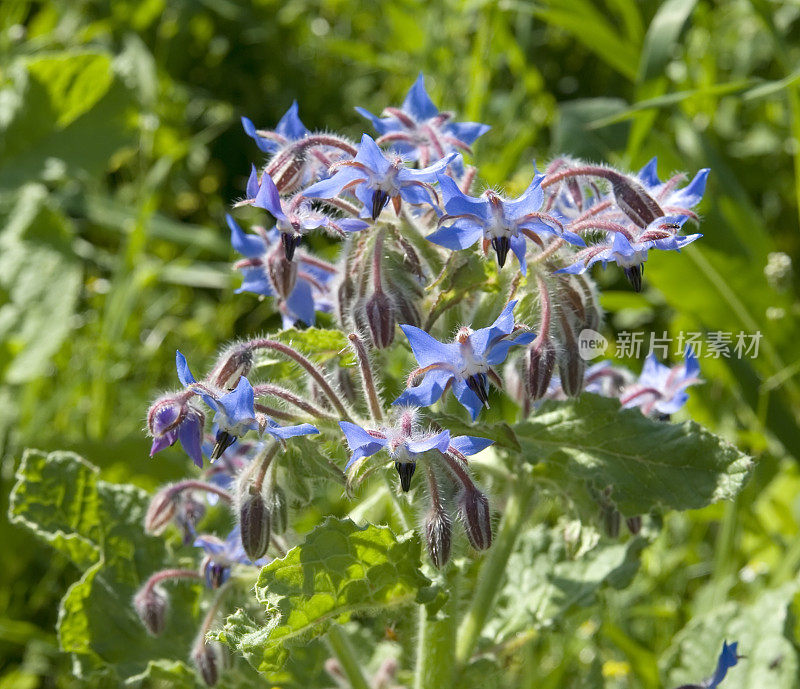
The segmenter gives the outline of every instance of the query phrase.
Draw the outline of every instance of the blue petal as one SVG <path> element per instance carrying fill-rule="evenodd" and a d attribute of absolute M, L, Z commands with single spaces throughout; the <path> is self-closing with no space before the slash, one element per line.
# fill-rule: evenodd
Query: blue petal
<path fill-rule="evenodd" d="M 486 356 L 487 350 L 491 348 L 496 340 L 512 332 L 515 323 L 513 311 L 517 303 L 517 300 L 512 300 L 505 307 L 494 323 L 487 327 L 479 329 L 470 335 L 470 343 L 475 354 L 480 357 Z"/>
<path fill-rule="evenodd" d="M 198 419 L 193 417 L 184 421 L 180 426 L 178 430 L 179 439 L 184 450 L 187 454 L 199 468 L 203 468 L 202 444 L 203 428 Z"/>
<path fill-rule="evenodd" d="M 490 216 L 489 202 L 486 200 L 468 196 L 461 191 L 455 181 L 447 175 L 439 174 L 438 179 L 443 198 L 444 207 L 448 214 L 455 215 L 459 215 L 470 214 L 475 215 L 487 221 Z"/>
<path fill-rule="evenodd" d="M 280 147 L 278 143 L 260 136 L 257 132 L 254 124 L 248 117 L 241 117 L 241 122 L 246 135 L 254 140 L 260 150 L 265 153 L 275 153 Z"/>
<path fill-rule="evenodd" d="M 268 211 L 277 219 L 288 221 L 283 211 L 281 202 L 280 195 L 270 175 L 265 172 L 262 176 L 261 183 L 258 193 L 255 198 L 254 205 Z"/>
<path fill-rule="evenodd" d="M 510 248 L 517 258 L 519 263 L 521 272 L 524 277 L 527 273 L 526 256 L 527 243 L 524 236 L 516 236 L 510 238 Z"/>
<path fill-rule="evenodd" d="M 240 287 L 235 290 L 235 293 L 249 292 L 266 296 L 274 296 L 274 293 L 266 275 L 264 267 L 246 267 L 241 269 L 243 277 L 243 281 Z"/>
<path fill-rule="evenodd" d="M 369 224 L 361 220 L 354 218 L 345 218 L 335 221 L 339 228 L 346 232 L 356 232 L 361 231 L 369 227 Z"/>
<path fill-rule="evenodd" d="M 492 128 L 488 125 L 472 122 L 467 122 L 455 123 L 447 123 L 442 130 L 451 134 L 457 139 L 469 145 L 473 143 L 478 138 L 483 135 Z"/>
<path fill-rule="evenodd" d="M 424 76 L 421 71 L 416 81 L 409 91 L 402 105 L 402 110 L 411 115 L 419 122 L 422 122 L 436 116 L 439 112 L 437 107 L 432 102 L 424 86 Z"/>
<path fill-rule="evenodd" d="M 309 132 L 299 118 L 298 113 L 298 104 L 295 99 L 290 107 L 277 124 L 275 131 L 291 141 L 297 140 L 305 137 Z"/>
<path fill-rule="evenodd" d="M 628 239 L 621 233 L 615 231 L 612 246 L 612 250 L 615 255 L 622 257 L 628 257 L 633 256 L 635 250 Z"/>
<path fill-rule="evenodd" d="M 319 430 L 312 425 L 307 423 L 297 425 L 285 426 L 281 426 L 271 421 L 266 430 L 272 435 L 277 438 L 284 439 L 305 435 L 314 434 L 318 434 Z"/>
<path fill-rule="evenodd" d="M 660 185 L 661 183 L 657 173 L 657 157 L 653 157 L 639 172 L 637 176 L 643 182 L 646 187 L 655 187 Z"/>
<path fill-rule="evenodd" d="M 447 363 L 459 368 L 461 364 L 461 358 L 457 344 L 446 344 L 440 342 L 421 329 L 410 325 L 400 325 L 401 329 L 407 337 L 413 352 L 420 366 L 425 367 L 437 363 Z"/>
<path fill-rule="evenodd" d="M 460 453 L 467 456 L 473 455 L 481 451 L 495 442 L 486 438 L 467 436 L 457 436 L 450 439 L 450 446 L 454 447 Z"/>
<path fill-rule="evenodd" d="M 436 244 L 452 250 L 458 250 L 465 249 L 475 244 L 483 235 L 483 227 L 474 221 L 467 219 L 461 219 L 449 226 L 442 227 L 426 237 L 428 240 Z"/>
<path fill-rule="evenodd" d="M 430 183 L 436 182 L 440 173 L 444 174 L 444 171 L 455 159 L 460 157 L 458 153 L 453 153 L 422 169 L 404 168 L 399 172 L 397 179 L 402 182 L 412 181 Z"/>
<path fill-rule="evenodd" d="M 420 454 L 436 448 L 441 452 L 445 452 L 449 446 L 450 442 L 450 432 L 446 429 L 435 435 L 425 439 L 417 441 L 406 441 L 406 447 L 411 454 Z"/>
<path fill-rule="evenodd" d="M 231 232 L 231 243 L 235 251 L 249 258 L 257 258 L 264 254 L 266 248 L 266 244 L 262 238 L 256 235 L 246 234 L 230 214 L 226 214 L 226 221 Z"/>
<path fill-rule="evenodd" d="M 198 536 L 192 544 L 196 547 L 201 547 L 207 553 L 211 555 L 219 555 L 225 551 L 225 543 L 216 537 L 210 536 L 207 537 L 203 536 Z"/>
<path fill-rule="evenodd" d="M 365 165 L 365 167 L 374 172 L 378 177 L 382 176 L 388 171 L 391 166 L 390 161 L 386 159 L 382 151 L 368 134 L 363 134 L 359 148 L 355 160 Z"/>
<path fill-rule="evenodd" d="M 475 393 L 469 388 L 464 380 L 459 377 L 455 377 L 453 383 L 453 390 L 454 394 L 458 400 L 469 412 L 473 421 L 475 421 L 480 411 L 483 407 L 482 403 Z"/>
<path fill-rule="evenodd" d="M 350 422 L 342 421 L 338 423 L 346 438 L 350 448 L 353 453 L 344 470 L 349 469 L 355 462 L 364 457 L 374 455 L 388 444 L 388 440 L 373 437 L 365 430 L 359 426 Z"/>
<path fill-rule="evenodd" d="M 375 115 L 363 108 L 359 107 L 355 107 L 355 110 L 362 116 L 371 121 L 371 122 L 378 133 L 382 135 L 391 132 L 401 130 L 402 126 L 396 118 L 381 118 Z"/>
<path fill-rule="evenodd" d="M 234 390 L 222 396 L 218 402 L 228 418 L 234 425 L 251 422 L 255 422 L 254 401 L 254 392 L 252 386 L 246 377 L 242 376 Z"/>
<path fill-rule="evenodd" d="M 259 185 L 259 178 L 256 166 L 251 164 L 251 169 L 246 188 L 246 195 L 247 199 L 253 199 L 257 196 Z"/>
<path fill-rule="evenodd" d="M 508 217 L 516 219 L 530 213 L 538 211 L 541 207 L 543 199 L 543 192 L 541 188 L 541 183 L 544 178 L 544 175 L 535 174 L 531 182 L 526 190 L 521 196 L 514 200 L 503 201 L 503 205 Z"/>
<path fill-rule="evenodd" d="M 330 177 L 315 183 L 302 192 L 303 196 L 310 198 L 332 198 L 336 196 L 350 183 L 360 178 L 365 178 L 365 172 L 355 167 L 347 166 L 340 169 Z"/>
<path fill-rule="evenodd" d="M 315 322 L 315 304 L 311 286 L 309 282 L 302 279 L 298 279 L 292 292 L 287 299 L 286 304 L 290 311 L 300 320 L 308 326 L 313 326 Z"/>
<path fill-rule="evenodd" d="M 670 204 L 686 208 L 691 208 L 699 203 L 704 194 L 708 175 L 710 170 L 707 168 L 700 170 L 689 184 L 668 197 Z"/>
<path fill-rule="evenodd" d="M 738 656 L 737 651 L 738 641 L 731 644 L 723 643 L 723 647 L 719 657 L 715 672 L 707 686 L 708 689 L 715 689 L 725 677 L 729 669 L 735 666 L 738 662 Z"/>
<path fill-rule="evenodd" d="M 700 372 L 700 368 L 698 359 L 691 347 L 687 346 L 685 352 L 685 378 L 699 378 Z"/>
<path fill-rule="evenodd" d="M 492 345 L 486 355 L 486 363 L 491 366 L 495 366 L 505 361 L 509 349 L 514 346 L 530 344 L 535 338 L 535 333 L 529 332 L 521 332 L 512 338 L 499 340 Z"/>
<path fill-rule="evenodd" d="M 429 406 L 440 399 L 446 387 L 447 383 L 454 375 L 451 371 L 440 369 L 433 369 L 425 374 L 419 385 L 413 387 L 409 387 L 392 403 L 396 405 L 410 405 L 424 407 Z"/>
<path fill-rule="evenodd" d="M 187 362 L 185 358 L 179 350 L 176 350 L 176 366 L 179 379 L 182 384 L 186 387 L 193 383 L 197 382 L 190 370 Z"/>

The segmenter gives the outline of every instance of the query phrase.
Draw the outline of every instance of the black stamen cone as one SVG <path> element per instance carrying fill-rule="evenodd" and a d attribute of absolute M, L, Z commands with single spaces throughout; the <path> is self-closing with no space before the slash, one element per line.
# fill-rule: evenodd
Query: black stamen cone
<path fill-rule="evenodd" d="M 380 214 L 389 201 L 389 197 L 388 193 L 382 190 L 377 190 L 373 192 L 372 201 L 372 207 L 371 212 L 373 221 L 377 219 Z"/>
<path fill-rule="evenodd" d="M 226 449 L 232 445 L 236 440 L 236 436 L 231 435 L 226 431 L 219 431 L 216 437 L 216 441 L 210 457 L 212 462 L 222 456 Z"/>
<path fill-rule="evenodd" d="M 624 268 L 624 272 L 626 276 L 636 292 L 640 292 L 642 288 L 642 275 L 643 271 L 641 265 Z"/>
<path fill-rule="evenodd" d="M 282 231 L 281 238 L 287 262 L 288 261 L 292 261 L 296 249 L 301 242 L 301 235 L 288 234 Z"/>
<path fill-rule="evenodd" d="M 473 391 L 484 406 L 489 407 L 488 400 L 488 379 L 487 375 L 483 373 L 479 373 L 468 377 L 466 380 L 468 387 Z"/>
<path fill-rule="evenodd" d="M 411 480 L 416 468 L 416 464 L 412 462 L 395 462 L 395 467 L 400 477 L 402 490 L 407 493 L 410 489 Z"/>
<path fill-rule="evenodd" d="M 510 247 L 510 241 L 508 237 L 494 237 L 490 242 L 496 253 L 498 263 L 501 268 L 504 266 Z"/>

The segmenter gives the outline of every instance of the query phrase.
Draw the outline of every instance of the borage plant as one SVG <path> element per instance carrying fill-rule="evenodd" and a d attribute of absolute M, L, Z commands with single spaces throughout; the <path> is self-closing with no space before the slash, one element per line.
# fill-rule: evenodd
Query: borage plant
<path fill-rule="evenodd" d="M 639 376 L 606 361 L 587 367 L 582 341 L 604 325 L 592 264 L 616 264 L 638 292 L 650 251 L 678 251 L 702 235 L 685 230 L 695 224 L 708 170 L 660 181 L 654 160 L 635 175 L 565 157 L 527 171 L 528 186 L 517 197 L 478 187 L 479 171 L 464 158 L 488 126 L 457 120 L 431 103 L 421 75 L 400 107 L 387 107 L 381 117 L 359 109 L 377 131 L 356 143 L 340 135 L 307 131 L 294 104 L 274 130 L 259 130 L 246 118 L 242 124 L 268 160 L 252 169 L 244 195 L 227 221 L 243 291 L 271 301 L 284 329 L 229 345 L 204 377 L 195 376 L 181 353 L 176 354 L 179 388 L 156 399 L 146 416 L 154 455 L 179 442 L 196 467 L 188 479 L 164 487 L 153 498 L 96 480 L 93 469 L 73 456 L 27 455 L 12 508 L 87 571 L 61 616 L 62 643 L 75 654 L 78 672 L 104 671 L 129 682 L 167 680 L 190 686 L 196 681 L 183 662 L 188 655 L 206 685 L 245 686 L 257 670 L 275 687 L 488 687 L 498 672 L 536 672 L 520 660 L 543 628 L 566 634 L 578 606 L 599 605 L 605 590 L 625 588 L 632 582 L 643 550 L 657 536 L 664 511 L 694 509 L 738 494 L 750 470 L 750 459 L 691 421 L 671 422 L 702 374 L 691 350 L 673 367 L 648 357 Z M 48 494 L 32 488 L 61 480 L 59 473 L 80 478 L 95 493 L 99 526 L 71 527 L 37 515 Z M 725 631 L 703 643 L 714 650 L 690 669 L 698 679 L 711 673 Z M 737 661 L 736 644 L 725 645 L 713 678 L 701 686 L 716 686 Z M 132 627 L 125 612 L 103 605 L 118 598 L 142 620 Z M 88 642 L 70 644 L 70 629 L 95 629 Z M 125 644 L 104 634 L 110 623 L 124 632 Z M 135 532 L 140 518 L 148 535 Z"/>

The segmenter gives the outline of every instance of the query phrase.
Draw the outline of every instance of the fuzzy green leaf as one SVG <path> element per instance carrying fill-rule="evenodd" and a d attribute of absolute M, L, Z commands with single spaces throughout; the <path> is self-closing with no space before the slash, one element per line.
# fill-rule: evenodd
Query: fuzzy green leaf
<path fill-rule="evenodd" d="M 323 633 L 332 624 L 343 622 L 353 613 L 362 613 L 409 604 L 423 595 L 431 582 L 420 572 L 419 543 L 416 536 L 397 538 L 389 528 L 370 525 L 358 528 L 352 521 L 330 518 L 308 535 L 303 544 L 292 549 L 284 558 L 274 561 L 262 569 L 255 589 L 257 599 L 266 607 L 268 619 L 266 625 L 260 626 L 241 611 L 229 617 L 224 627 L 212 635 L 246 657 L 260 671 L 271 677 L 286 663 L 296 645 L 302 646 Z"/>
<path fill-rule="evenodd" d="M 681 510 L 699 508 L 713 502 L 735 496 L 747 480 L 753 465 L 752 460 L 732 445 L 691 421 L 677 424 L 656 421 L 643 416 L 638 409 L 621 410 L 618 401 L 585 394 L 578 400 L 562 403 L 548 403 L 532 418 L 513 427 L 523 449 L 523 459 L 537 465 L 535 471 L 556 481 L 567 491 L 569 483 L 576 481 L 608 493 L 611 500 L 624 515 L 631 516 L 645 513 L 657 507 Z"/>

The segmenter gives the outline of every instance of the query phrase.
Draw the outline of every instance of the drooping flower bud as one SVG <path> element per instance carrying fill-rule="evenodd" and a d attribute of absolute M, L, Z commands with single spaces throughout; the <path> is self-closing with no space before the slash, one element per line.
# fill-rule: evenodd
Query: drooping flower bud
<path fill-rule="evenodd" d="M 525 361 L 526 377 L 525 375 L 526 392 L 531 401 L 542 399 L 547 392 L 552 376 L 556 360 L 556 349 L 554 343 L 546 332 L 541 332 L 527 349 Z"/>
<path fill-rule="evenodd" d="M 557 360 L 562 389 L 565 394 L 570 397 L 578 397 L 582 391 L 584 383 L 585 363 L 580 354 L 579 345 L 568 315 L 562 311 L 560 318 L 561 347 L 557 354 Z"/>
<path fill-rule="evenodd" d="M 133 602 L 136 612 L 149 634 L 156 636 L 160 635 L 165 627 L 169 604 L 167 593 L 160 586 L 151 586 L 148 582 L 135 595 Z"/>
<path fill-rule="evenodd" d="M 260 490 L 247 496 L 239 505 L 239 515 L 242 544 L 249 558 L 253 561 L 261 558 L 266 553 L 270 540 L 271 521 L 269 508 Z"/>
<path fill-rule="evenodd" d="M 296 285 L 298 272 L 298 263 L 286 259 L 285 252 L 278 249 L 271 252 L 267 258 L 266 265 L 267 272 L 270 282 L 276 293 L 282 300 L 286 300 L 292 293 Z"/>
<path fill-rule="evenodd" d="M 172 520 L 176 514 L 178 497 L 171 486 L 167 486 L 158 491 L 151 501 L 145 514 L 144 525 L 145 532 L 153 536 L 161 535 Z"/>
<path fill-rule="evenodd" d="M 458 505 L 459 513 L 464 524 L 466 534 L 473 548 L 477 550 L 484 550 L 490 548 L 492 541 L 492 532 L 488 498 L 477 488 L 473 487 L 464 489 L 459 498 Z"/>
<path fill-rule="evenodd" d="M 626 525 L 631 534 L 636 535 L 641 531 L 642 525 L 642 515 L 637 515 L 635 516 L 626 518 Z"/>
<path fill-rule="evenodd" d="M 192 650 L 191 659 L 206 686 L 213 686 L 218 682 L 220 673 L 223 665 L 223 650 L 220 644 L 216 642 L 207 642 L 201 637 L 195 644 Z"/>
<path fill-rule="evenodd" d="M 227 348 L 219 358 L 210 376 L 216 385 L 221 388 L 231 390 L 235 388 L 242 376 L 246 377 L 252 369 L 254 361 L 253 350 L 249 347 L 240 344 Z"/>
<path fill-rule="evenodd" d="M 427 549 L 432 562 L 437 568 L 441 568 L 449 561 L 451 548 L 452 532 L 452 522 L 447 512 L 440 507 L 433 506 L 426 516 L 424 524 Z"/>
<path fill-rule="evenodd" d="M 621 522 L 621 514 L 613 505 L 609 504 L 601 505 L 601 517 L 606 535 L 612 538 L 618 538 L 620 532 Z"/>
<path fill-rule="evenodd" d="M 395 318 L 392 300 L 381 290 L 376 290 L 372 296 L 367 300 L 365 307 L 366 319 L 374 346 L 379 349 L 388 347 L 393 342 L 395 331 Z"/>
<path fill-rule="evenodd" d="M 612 181 L 612 189 L 617 206 L 637 225 L 643 229 L 658 218 L 664 216 L 664 212 L 657 203 L 638 182 L 622 175 L 614 175 Z"/>

